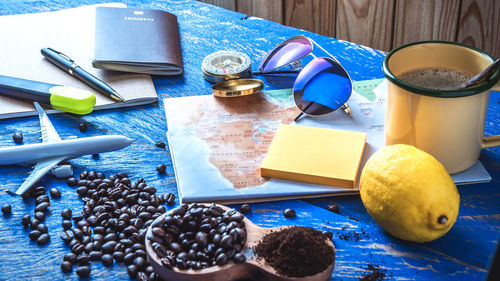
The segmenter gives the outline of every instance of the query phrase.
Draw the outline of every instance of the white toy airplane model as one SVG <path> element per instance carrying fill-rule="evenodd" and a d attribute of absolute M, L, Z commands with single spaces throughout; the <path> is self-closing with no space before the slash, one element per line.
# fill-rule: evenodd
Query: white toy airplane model
<path fill-rule="evenodd" d="M 31 186 L 41 178 L 50 170 L 60 162 L 69 159 L 78 157 L 84 155 L 104 152 L 116 150 L 126 147 L 134 141 L 122 135 L 111 135 L 81 138 L 77 139 L 62 140 L 50 121 L 47 115 L 36 101 L 34 104 L 38 112 L 39 116 L 42 135 L 42 143 L 36 144 L 30 144 L 0 148 L 0 165 L 7 165 L 25 162 L 36 162 L 35 168 L 24 182 L 14 194 L 21 195 L 27 191 Z"/>

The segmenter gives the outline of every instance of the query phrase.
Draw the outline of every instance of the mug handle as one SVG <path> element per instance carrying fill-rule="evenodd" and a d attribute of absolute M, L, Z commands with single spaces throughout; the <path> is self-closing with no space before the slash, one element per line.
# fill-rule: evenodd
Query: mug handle
<path fill-rule="evenodd" d="M 500 135 L 490 136 L 488 137 L 484 137 L 484 130 L 483 132 L 482 142 L 481 144 L 482 148 L 488 148 L 493 147 L 500 146 Z M 491 88 L 491 91 L 499 91 L 500 93 L 500 82 Z"/>

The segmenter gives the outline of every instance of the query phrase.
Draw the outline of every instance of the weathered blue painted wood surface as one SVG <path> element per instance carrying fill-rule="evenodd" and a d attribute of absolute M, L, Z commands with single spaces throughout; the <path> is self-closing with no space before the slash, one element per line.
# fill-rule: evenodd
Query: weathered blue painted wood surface
<path fill-rule="evenodd" d="M 71 161 L 77 174 L 83 170 L 96 170 L 110 174 L 124 171 L 135 179 L 142 177 L 158 189 L 159 193 L 176 192 L 176 185 L 168 147 L 165 151 L 154 146 L 156 141 L 165 140 L 166 126 L 161 98 L 210 94 L 209 83 L 204 80 L 200 70 L 201 61 L 208 54 L 220 49 L 232 49 L 248 53 L 256 66 L 262 56 L 276 44 L 294 35 L 304 34 L 311 37 L 336 56 L 355 80 L 382 78 L 381 65 L 384 54 L 366 47 L 317 35 L 193 1 L 159 1 L 151 3 L 137 1 L 123 1 L 133 7 L 162 9 L 177 14 L 180 25 L 185 73 L 182 77 L 172 78 L 153 77 L 160 100 L 158 104 L 124 109 L 100 111 L 84 117 L 77 117 L 69 114 L 51 115 L 51 120 L 63 138 L 71 136 L 89 136 L 105 134 L 123 134 L 137 141 L 129 147 L 120 151 L 101 154 L 99 160 L 86 156 Z M 388 279 L 403 280 L 484 280 L 500 234 L 500 149 L 485 149 L 480 158 L 494 180 L 490 183 L 460 186 L 461 206 L 458 222 L 447 235 L 431 243 L 417 244 L 401 241 L 386 234 L 367 214 L 358 196 L 275 202 L 253 204 L 253 212 L 247 216 L 260 226 L 299 225 L 310 226 L 323 230 L 331 230 L 335 235 L 334 242 L 337 249 L 336 264 L 331 280 L 357 280 L 364 275 L 366 266 L 370 263 L 381 265 L 386 271 Z M 73 188 L 68 187 L 64 181 L 47 177 L 40 183 L 47 187 L 58 187 L 62 192 L 62 198 L 53 200 L 47 223 L 52 239 L 49 244 L 41 247 L 30 241 L 20 222 L 22 215 L 33 213 L 34 202 L 7 195 L 4 190 L 15 190 L 32 168 L 25 166 L 0 167 L 0 205 L 9 204 L 13 206 L 13 216 L 0 218 L 0 280 L 39 280 L 78 279 L 75 273 L 63 274 L 59 267 L 63 256 L 68 250 L 59 237 L 61 220 L 60 211 L 65 208 L 81 209 L 82 204 Z M 0 15 L 40 12 L 111 1 L 83 0 L 30 1 L 13 0 L 0 2 Z M 38 118 L 32 117 L 0 121 L 0 146 L 14 145 L 11 137 L 14 132 L 23 132 L 26 144 L 38 142 L 40 135 Z M 92 267 L 92 280 L 124 280 L 128 279 L 125 266 L 116 264 L 110 269 L 96 262 Z M 489 135 L 500 133 L 500 94 L 496 93 L 491 96 L 485 131 Z M 267 76 L 265 83 L 268 89 L 291 87 L 294 78 L 282 79 Z M 289 207 L 295 208 L 298 216 L 294 219 L 283 218 L 282 211 Z M 324 210 L 330 202 L 339 203 L 341 210 L 340 215 Z M 78 123 L 83 119 L 89 123 L 89 131 L 82 133 L 78 129 Z M 168 166 L 166 175 L 158 175 L 155 169 L 160 163 Z"/>

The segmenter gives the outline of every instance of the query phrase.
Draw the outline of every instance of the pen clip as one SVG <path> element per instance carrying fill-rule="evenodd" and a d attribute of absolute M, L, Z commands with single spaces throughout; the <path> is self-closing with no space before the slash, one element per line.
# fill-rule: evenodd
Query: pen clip
<path fill-rule="evenodd" d="M 73 60 L 63 53 L 62 53 L 51 48 L 46 48 L 54 52 L 68 60 L 68 61 L 73 62 L 74 62 Z"/>

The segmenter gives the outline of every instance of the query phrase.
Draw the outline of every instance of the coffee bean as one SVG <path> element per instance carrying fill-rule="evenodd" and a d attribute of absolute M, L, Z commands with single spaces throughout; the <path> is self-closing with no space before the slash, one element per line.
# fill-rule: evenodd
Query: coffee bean
<path fill-rule="evenodd" d="M 12 210 L 12 206 L 9 204 L 2 206 L 1 209 L 2 213 L 6 216 L 10 215 Z"/>
<path fill-rule="evenodd" d="M 36 212 L 34 215 L 35 218 L 41 222 L 45 221 L 45 217 L 46 218 L 44 213 L 42 212 Z"/>
<path fill-rule="evenodd" d="M 164 164 L 162 164 L 156 167 L 156 171 L 160 174 L 161 174 L 165 173 L 166 169 L 166 165 Z"/>
<path fill-rule="evenodd" d="M 78 125 L 79 130 L 82 132 L 86 131 L 88 127 L 87 122 L 85 121 L 81 121 Z"/>
<path fill-rule="evenodd" d="M 251 206 L 248 204 L 243 204 L 240 208 L 240 212 L 243 213 L 247 213 L 251 211 Z"/>
<path fill-rule="evenodd" d="M 50 240 L 50 235 L 46 233 L 44 233 L 40 235 L 37 240 L 37 244 L 39 245 L 43 245 L 47 244 Z"/>
<path fill-rule="evenodd" d="M 327 237 L 328 239 L 332 239 L 333 237 L 333 233 L 330 231 L 324 231 L 322 232 L 323 236 Z"/>
<path fill-rule="evenodd" d="M 150 213 L 148 212 L 142 212 L 137 216 L 144 221 L 147 221 L 152 217 Z"/>
<path fill-rule="evenodd" d="M 88 188 L 85 186 L 82 186 L 78 187 L 76 191 L 79 196 L 85 196 L 88 192 Z"/>
<path fill-rule="evenodd" d="M 137 275 L 138 271 L 136 266 L 132 264 L 127 267 L 127 272 L 129 276 L 131 279 L 135 279 Z"/>
<path fill-rule="evenodd" d="M 237 263 L 242 263 L 246 261 L 246 256 L 241 253 L 236 253 L 233 257 L 234 262 Z"/>
<path fill-rule="evenodd" d="M 233 239 L 230 235 L 224 235 L 221 240 L 221 246 L 225 248 L 230 248 L 232 247 Z"/>
<path fill-rule="evenodd" d="M 21 132 L 17 132 L 13 134 L 12 137 L 15 143 L 19 143 L 18 144 L 23 142 L 23 134 Z"/>
<path fill-rule="evenodd" d="M 80 277 L 84 278 L 89 276 L 91 271 L 90 268 L 91 267 L 86 265 L 84 266 L 78 266 L 76 270 L 77 275 Z"/>
<path fill-rule="evenodd" d="M 287 218 L 291 218 L 296 216 L 296 214 L 294 210 L 290 208 L 287 208 L 284 212 L 284 216 Z"/>
<path fill-rule="evenodd" d="M 67 179 L 67 184 L 70 186 L 77 186 L 78 184 L 78 180 L 76 178 L 72 177 L 71 177 Z"/>
<path fill-rule="evenodd" d="M 109 267 L 113 265 L 113 256 L 110 254 L 104 254 L 101 259 L 102 262 L 104 266 Z"/>
<path fill-rule="evenodd" d="M 166 145 L 164 142 L 160 141 L 156 142 L 155 146 L 161 148 L 165 149 Z"/>
<path fill-rule="evenodd" d="M 40 204 L 36 205 L 35 210 L 35 212 L 43 212 L 47 211 L 47 210 L 50 205 L 50 203 L 46 202 L 41 202 Z"/>
<path fill-rule="evenodd" d="M 128 253 L 127 255 L 126 253 L 123 259 L 124 263 L 127 265 L 128 265 L 132 264 L 135 258 L 135 254 L 133 253 Z"/>
<path fill-rule="evenodd" d="M 77 263 L 80 265 L 87 265 L 89 263 L 90 259 L 89 255 L 86 254 L 82 254 L 77 257 Z"/>
<path fill-rule="evenodd" d="M 73 253 L 70 252 L 70 253 L 65 254 L 64 258 L 62 259 L 65 261 L 67 261 L 71 263 L 71 264 L 75 264 L 77 261 L 77 256 Z"/>
<path fill-rule="evenodd" d="M 36 197 L 35 201 L 35 205 L 37 205 L 43 202 L 50 202 L 50 200 L 49 196 L 45 195 L 41 195 L 37 197 Z"/>
<path fill-rule="evenodd" d="M 113 257 L 115 261 L 121 263 L 119 262 L 123 262 L 124 258 L 124 256 L 125 256 L 123 252 L 114 252 L 113 255 Z"/>
<path fill-rule="evenodd" d="M 61 224 L 64 230 L 68 230 L 71 229 L 72 226 L 72 222 L 69 220 L 63 220 Z"/>
<path fill-rule="evenodd" d="M 60 268 L 61 266 L 61 271 L 65 273 L 68 273 L 72 271 L 72 265 L 73 267 L 72 263 L 71 263 L 67 261 L 63 261 L 65 262 L 61 263 Z"/>
<path fill-rule="evenodd" d="M 84 216 L 83 218 L 83 215 L 75 215 L 72 217 L 73 221 L 78 222 L 82 220 L 83 220 Z"/>
<path fill-rule="evenodd" d="M 145 268 L 147 264 L 146 260 L 143 257 L 139 256 L 135 258 L 134 263 L 139 271 L 140 270 L 141 270 Z"/>
<path fill-rule="evenodd" d="M 38 239 L 42 233 L 38 230 L 32 230 L 29 234 L 28 236 L 30 240 L 34 241 Z"/>
<path fill-rule="evenodd" d="M 140 249 L 138 250 L 136 250 L 134 254 L 135 254 L 136 257 L 140 256 L 144 258 L 146 258 L 146 252 L 144 250 Z"/>
<path fill-rule="evenodd" d="M 116 241 L 111 241 L 104 243 L 101 248 L 104 253 L 111 253 L 113 251 L 116 244 Z"/>
<path fill-rule="evenodd" d="M 145 247 L 143 243 L 135 243 L 135 244 L 131 246 L 131 249 L 135 251 L 140 250 L 145 250 Z"/>
<path fill-rule="evenodd" d="M 83 228 L 88 226 L 89 225 L 87 221 L 83 220 L 79 221 L 78 221 L 76 225 L 79 229 L 83 229 Z"/>
<path fill-rule="evenodd" d="M 40 221 L 34 218 L 32 220 L 31 218 L 30 224 L 30 228 L 33 230 L 35 230 L 38 226 L 40 223 Z"/>
<path fill-rule="evenodd" d="M 67 244 L 72 240 L 73 240 L 74 236 L 74 234 L 72 230 L 68 230 L 64 231 L 64 232 L 60 234 L 60 238 Z"/>
<path fill-rule="evenodd" d="M 39 224 L 36 229 L 42 233 L 46 233 L 48 232 L 48 228 L 47 227 L 45 224 Z"/>
<path fill-rule="evenodd" d="M 339 213 L 339 206 L 337 204 L 333 203 L 331 205 L 330 203 L 327 207 L 328 210 L 335 213 Z"/>
<path fill-rule="evenodd" d="M 72 215 L 72 210 L 68 208 L 67 208 L 65 209 L 61 212 L 61 214 L 62 218 L 66 220 L 70 220 Z"/>
<path fill-rule="evenodd" d="M 222 253 L 217 256 L 215 262 L 216 260 L 216 264 L 221 265 L 226 264 L 227 262 L 227 255 L 224 253 Z"/>
<path fill-rule="evenodd" d="M 74 254 L 79 255 L 84 251 L 84 245 L 80 243 L 76 243 L 72 248 L 71 246 L 71 250 Z"/>
<path fill-rule="evenodd" d="M 29 227 L 31 218 L 29 214 L 27 214 L 23 216 L 21 222 L 21 223 L 25 228 Z"/>
<path fill-rule="evenodd" d="M 75 238 L 79 240 L 83 240 L 82 239 L 84 235 L 83 231 L 80 229 L 76 228 L 72 230 Z"/>
<path fill-rule="evenodd" d="M 99 251 L 90 251 L 89 254 L 89 259 L 92 261 L 98 261 L 102 259 L 100 258 L 104 255 Z"/>
<path fill-rule="evenodd" d="M 84 251 L 89 254 L 90 252 L 94 250 L 94 243 L 92 242 L 88 242 L 90 243 L 86 243 L 84 246 Z"/>
<path fill-rule="evenodd" d="M 52 198 L 60 198 L 61 196 L 61 192 L 56 188 L 51 188 L 50 190 L 50 194 Z"/>
<path fill-rule="evenodd" d="M 40 196 L 42 196 L 46 194 L 46 188 L 42 186 L 37 186 L 39 187 L 32 188 L 30 192 L 32 197 L 36 198 Z"/>

